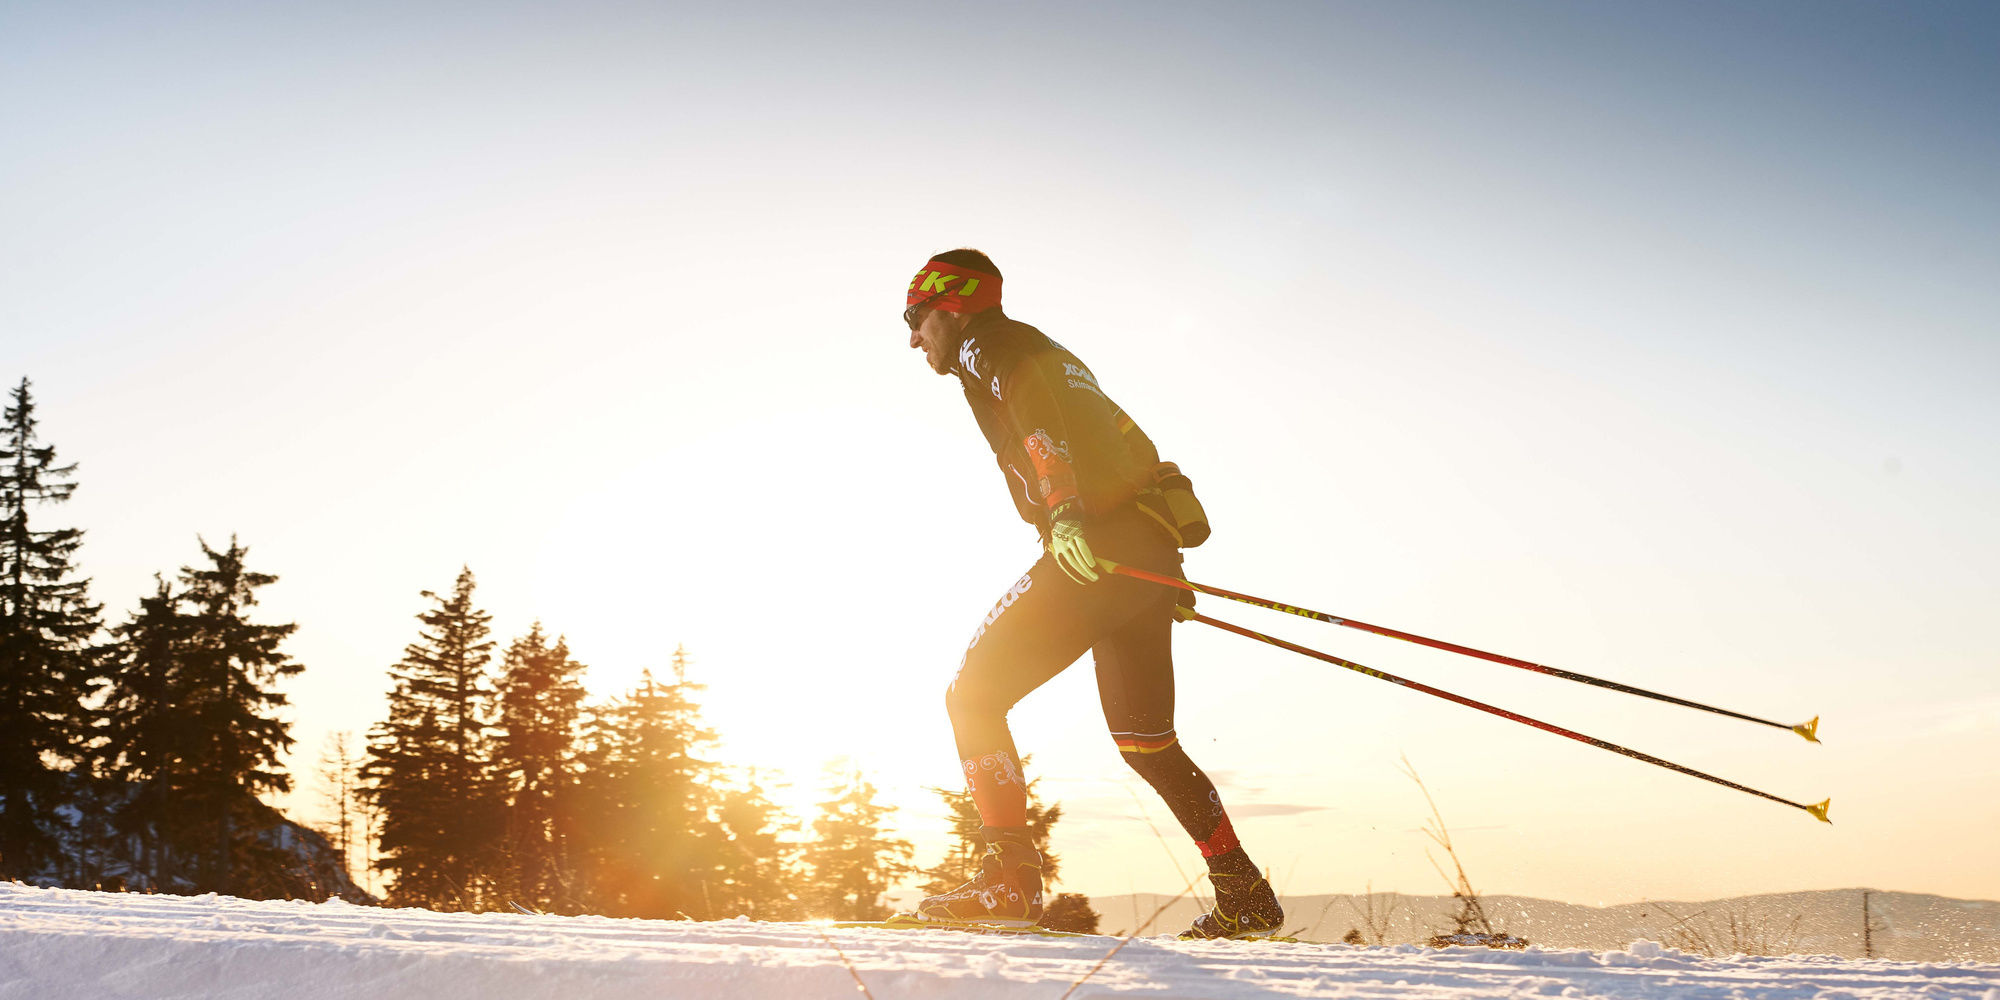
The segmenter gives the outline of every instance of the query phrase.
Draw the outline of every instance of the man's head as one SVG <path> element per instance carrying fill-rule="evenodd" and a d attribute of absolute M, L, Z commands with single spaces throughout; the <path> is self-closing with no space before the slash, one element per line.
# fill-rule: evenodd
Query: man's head
<path fill-rule="evenodd" d="M 910 281 L 904 318 L 910 330 L 910 347 L 922 349 L 932 370 L 947 375 L 964 330 L 974 316 L 987 311 L 1000 312 L 1001 273 L 988 257 L 979 250 L 960 248 L 935 255 Z"/>

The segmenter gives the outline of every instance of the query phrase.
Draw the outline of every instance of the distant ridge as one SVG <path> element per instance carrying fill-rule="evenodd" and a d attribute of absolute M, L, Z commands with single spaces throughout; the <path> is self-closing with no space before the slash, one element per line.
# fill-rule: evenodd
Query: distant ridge
<path fill-rule="evenodd" d="M 1705 901 L 1658 900 L 1599 907 L 1519 896 L 1485 895 L 1480 897 L 1496 931 L 1511 932 L 1545 947 L 1616 950 L 1640 938 L 1687 950 L 1698 936 L 1727 956 L 1740 944 L 1749 953 L 1829 954 L 1850 958 L 1863 957 L 1862 895 L 1868 892 L 1874 957 L 1906 961 L 2000 961 L 2000 901 L 1954 899 L 1942 896 L 1856 888 L 1756 895 Z M 1355 907 L 1366 908 L 1365 894 L 1286 896 L 1287 926 L 1309 940 L 1337 942 L 1352 928 L 1368 932 Z M 1398 906 L 1388 921 L 1384 944 L 1416 944 L 1436 932 L 1450 930 L 1458 904 L 1453 897 L 1374 893 L 1378 915 L 1393 898 Z M 1104 931 L 1129 931 L 1170 897 L 1152 894 L 1093 897 Z M 1187 926 L 1201 910 L 1191 897 L 1166 907 L 1147 934 L 1175 932 Z"/>

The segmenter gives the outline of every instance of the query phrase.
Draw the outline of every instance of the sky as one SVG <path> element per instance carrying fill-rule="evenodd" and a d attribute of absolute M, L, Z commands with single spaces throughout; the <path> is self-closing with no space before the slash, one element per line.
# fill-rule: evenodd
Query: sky
<path fill-rule="evenodd" d="M 537 621 L 567 637 L 600 698 L 622 692 L 684 644 L 727 758 L 812 803 L 827 761 L 849 760 L 881 787 L 923 860 L 943 845 L 932 787 L 960 780 L 941 697 L 972 629 L 1038 553 L 953 382 L 931 375 L 898 318 L 907 276 L 939 249 L 979 246 L 1006 272 L 1006 309 L 1072 348 L 1197 486 L 1216 531 L 1186 562 L 1192 579 L 1792 722 L 1823 716 L 1820 747 L 1779 732 L 1216 600 L 1204 612 L 1803 802 L 1831 797 L 1834 823 L 1196 625 L 1177 626 L 1178 729 L 1282 892 L 1447 891 L 1425 854 L 1423 776 L 1479 889 L 1599 904 L 1853 886 L 2000 899 L 2000 662 L 1990 624 L 2000 593 L 2000 168 L 2000 15 L 1977 3 L 1000 5 L 22 4 L 0 6 L 0 380 L 34 379 L 44 439 L 80 465 L 76 498 L 39 516 L 88 530 L 80 565 L 115 623 L 151 585 L 234 535 L 268 573 L 261 620 L 296 623 L 292 766 L 303 778 L 329 732 L 367 730 L 425 601 L 468 565 L 503 643 Z M 1200 861 L 1106 736 L 1087 662 L 1022 701 L 1011 720 L 1042 795 L 1065 806 L 1056 839 L 1068 892 L 1179 891 Z"/>

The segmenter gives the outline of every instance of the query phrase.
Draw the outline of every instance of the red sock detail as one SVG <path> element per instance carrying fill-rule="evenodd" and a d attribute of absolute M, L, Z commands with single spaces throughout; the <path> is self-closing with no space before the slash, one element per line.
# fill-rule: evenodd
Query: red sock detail
<path fill-rule="evenodd" d="M 978 760 L 961 760 L 967 783 L 983 825 L 990 827 L 1025 827 L 1027 823 L 1025 782 L 1017 765 L 1006 750 L 982 755 Z"/>
<path fill-rule="evenodd" d="M 1209 838 L 1197 843 L 1204 859 L 1210 858 L 1227 853 L 1238 848 L 1240 844 L 1226 813 L 1220 820 L 1216 828 Z"/>

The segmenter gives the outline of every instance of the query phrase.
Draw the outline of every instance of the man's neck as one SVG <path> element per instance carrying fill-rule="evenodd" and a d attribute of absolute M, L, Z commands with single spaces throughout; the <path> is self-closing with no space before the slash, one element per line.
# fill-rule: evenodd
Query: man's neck
<path fill-rule="evenodd" d="M 954 374 L 964 374 L 961 363 L 961 352 L 966 339 L 985 329 L 991 327 L 1006 318 L 998 307 L 982 311 L 972 316 L 960 330 L 950 346 L 951 369 Z"/>

